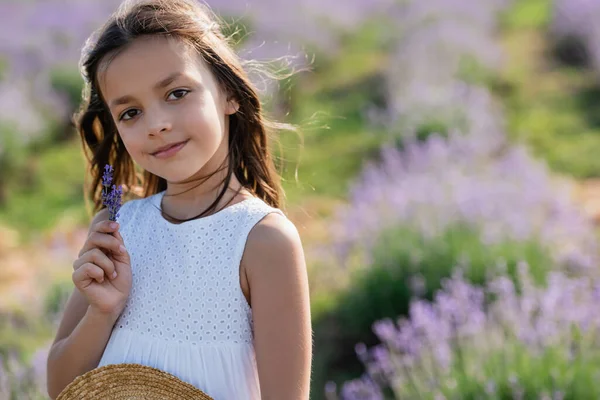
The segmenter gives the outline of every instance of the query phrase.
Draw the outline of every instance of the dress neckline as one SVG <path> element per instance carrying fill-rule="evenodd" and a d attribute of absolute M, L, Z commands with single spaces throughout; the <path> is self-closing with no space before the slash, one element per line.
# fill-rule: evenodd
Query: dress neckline
<path fill-rule="evenodd" d="M 251 197 L 230 205 L 210 215 L 181 223 L 174 223 L 169 221 L 162 215 L 161 208 L 162 200 L 167 191 L 165 190 L 152 196 L 151 202 L 154 207 L 152 207 L 154 212 L 162 223 L 172 227 L 182 226 L 190 224 L 199 224 L 206 223 L 226 214 L 230 213 L 236 209 L 241 207 L 251 202 L 261 200 L 256 197 Z"/>

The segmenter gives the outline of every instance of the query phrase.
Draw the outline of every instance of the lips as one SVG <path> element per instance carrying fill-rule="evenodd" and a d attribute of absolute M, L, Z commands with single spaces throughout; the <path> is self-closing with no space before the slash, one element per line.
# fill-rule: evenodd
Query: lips
<path fill-rule="evenodd" d="M 189 140 L 187 140 L 179 142 L 170 144 L 162 147 L 158 149 L 152 153 L 149 154 L 153 155 L 157 155 L 159 153 L 164 152 L 168 150 L 186 143 Z"/>

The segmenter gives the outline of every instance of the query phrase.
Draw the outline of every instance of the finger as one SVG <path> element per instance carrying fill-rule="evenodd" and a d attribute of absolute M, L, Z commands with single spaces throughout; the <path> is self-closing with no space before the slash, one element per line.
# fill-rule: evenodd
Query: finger
<path fill-rule="evenodd" d="M 81 266 L 88 261 L 85 260 L 81 258 L 83 257 L 78 257 L 73 263 L 73 269 L 74 271 L 81 267 Z"/>
<path fill-rule="evenodd" d="M 85 253 L 95 248 L 100 248 L 116 253 L 120 252 L 120 247 L 123 243 L 117 238 L 110 233 L 93 232 L 88 238 L 80 251 L 79 256 L 80 257 Z"/>
<path fill-rule="evenodd" d="M 123 246 L 120 248 L 118 252 L 112 252 L 111 257 L 116 263 L 117 264 L 124 264 L 131 265 L 130 256 L 127 250 L 124 245 L 120 245 Z"/>
<path fill-rule="evenodd" d="M 79 268 L 73 273 L 72 278 L 74 283 L 76 287 L 80 288 L 84 288 L 90 285 L 94 281 L 101 283 L 104 281 L 104 271 L 96 265 L 90 263 L 86 263 Z"/>
<path fill-rule="evenodd" d="M 83 264 L 90 263 L 95 265 L 102 269 L 106 275 L 106 276 L 114 280 L 113 275 L 116 270 L 115 266 L 113 262 L 101 249 L 96 248 L 89 251 L 85 254 L 82 257 Z"/>
<path fill-rule="evenodd" d="M 94 249 L 90 251 L 92 260 L 92 262 L 98 266 L 103 269 L 106 274 L 106 276 L 113 280 L 116 276 L 116 268 L 113 262 L 104 252 L 99 249 Z"/>
<path fill-rule="evenodd" d="M 114 232 L 114 237 L 115 237 L 123 244 L 124 244 L 124 240 L 120 232 L 118 230 Z"/>
<path fill-rule="evenodd" d="M 119 228 L 119 223 L 114 221 L 106 220 L 104 220 L 99 222 L 92 226 L 91 232 L 111 233 L 118 230 Z"/>

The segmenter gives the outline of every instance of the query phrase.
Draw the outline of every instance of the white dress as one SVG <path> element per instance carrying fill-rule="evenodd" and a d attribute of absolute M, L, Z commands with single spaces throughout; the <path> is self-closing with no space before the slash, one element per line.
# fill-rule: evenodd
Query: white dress
<path fill-rule="evenodd" d="M 253 198 L 231 205 L 212 215 L 180 224 L 169 223 L 161 214 L 159 208 L 164 191 L 146 198 L 125 202 L 120 211 L 120 231 L 131 258 L 132 276 L 132 289 L 124 310 L 115 324 L 99 365 L 122 363 L 136 363 L 161 369 L 202 390 L 216 400 L 260 400 L 260 390 L 253 344 L 253 328 L 252 311 L 240 287 L 239 267 L 248 235 L 253 226 L 271 212 L 283 214 L 279 209 L 271 207 L 259 198 Z"/>

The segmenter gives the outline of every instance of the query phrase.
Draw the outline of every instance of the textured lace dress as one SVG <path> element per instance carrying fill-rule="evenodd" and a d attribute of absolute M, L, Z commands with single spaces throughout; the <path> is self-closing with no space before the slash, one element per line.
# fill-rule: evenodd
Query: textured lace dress
<path fill-rule="evenodd" d="M 253 342 L 253 328 L 252 311 L 240 287 L 239 267 L 248 235 L 253 226 L 268 214 L 274 212 L 284 215 L 279 209 L 271 207 L 259 198 L 251 198 L 229 206 L 210 216 L 179 224 L 168 222 L 161 214 L 159 208 L 164 191 L 146 198 L 129 201 L 122 206 L 119 219 L 121 226 L 120 231 L 131 258 L 133 280 L 131 293 L 124 310 L 115 324 L 99 365 L 122 363 L 136 363 L 157 368 L 172 374 L 202 390 L 216 400 L 260 400 L 260 391 Z"/>

